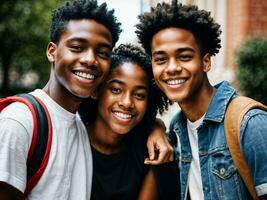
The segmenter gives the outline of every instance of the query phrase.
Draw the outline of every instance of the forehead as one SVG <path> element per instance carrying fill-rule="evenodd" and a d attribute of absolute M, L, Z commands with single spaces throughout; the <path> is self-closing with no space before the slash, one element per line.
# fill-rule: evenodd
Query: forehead
<path fill-rule="evenodd" d="M 145 85 L 149 84 L 147 82 L 148 79 L 145 71 L 137 64 L 130 63 L 126 62 L 116 67 L 108 77 L 108 80 L 114 80 L 112 79 L 120 80 L 126 84 L 129 85 Z"/>
<path fill-rule="evenodd" d="M 112 39 L 111 32 L 103 25 L 94 20 L 90 19 L 83 19 L 79 20 L 71 20 L 68 22 L 65 30 L 61 37 L 67 40 L 73 38 L 81 38 L 93 41 L 96 40 L 101 40 L 101 42 L 106 43 L 111 45 L 112 43 Z"/>
<path fill-rule="evenodd" d="M 166 28 L 161 30 L 154 35 L 152 39 L 151 46 L 152 53 L 155 51 L 161 51 L 173 49 L 174 50 L 181 48 L 189 48 L 198 50 L 199 48 L 194 36 L 193 33 L 185 29 L 172 27 L 170 28 Z"/>

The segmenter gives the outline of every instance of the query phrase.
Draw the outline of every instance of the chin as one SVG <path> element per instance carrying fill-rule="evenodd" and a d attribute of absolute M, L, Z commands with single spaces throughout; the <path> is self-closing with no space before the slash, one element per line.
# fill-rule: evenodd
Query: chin
<path fill-rule="evenodd" d="M 184 98 L 179 96 L 179 97 L 172 95 L 166 95 L 168 99 L 172 102 L 178 102 L 178 103 L 182 101 L 183 101 Z"/>
<path fill-rule="evenodd" d="M 72 93 L 79 98 L 80 98 L 84 99 L 90 97 L 92 92 L 91 93 L 91 89 L 90 91 L 86 90 L 88 91 L 84 91 L 78 90 L 80 91 L 76 91 Z"/>
<path fill-rule="evenodd" d="M 125 135 L 129 133 L 131 129 L 129 128 L 121 128 L 115 127 L 117 128 L 112 128 L 112 131 L 117 134 L 120 135 Z"/>

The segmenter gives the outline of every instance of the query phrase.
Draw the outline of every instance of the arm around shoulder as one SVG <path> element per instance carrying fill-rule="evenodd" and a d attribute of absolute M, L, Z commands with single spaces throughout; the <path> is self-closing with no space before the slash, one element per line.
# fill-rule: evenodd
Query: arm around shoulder
<path fill-rule="evenodd" d="M 157 119 L 149 136 L 147 142 L 149 156 L 150 157 L 145 160 L 145 164 L 149 164 L 156 165 L 168 162 L 173 161 L 174 157 L 173 149 L 169 142 L 168 141 L 166 133 L 166 129 L 165 125 L 163 121 L 159 119 Z"/>

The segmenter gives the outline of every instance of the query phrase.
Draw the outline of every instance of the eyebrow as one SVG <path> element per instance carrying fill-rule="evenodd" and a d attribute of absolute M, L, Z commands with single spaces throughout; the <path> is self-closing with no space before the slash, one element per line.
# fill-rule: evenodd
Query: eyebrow
<path fill-rule="evenodd" d="M 110 81 L 109 80 L 108 84 L 112 83 L 116 83 L 120 84 L 125 85 L 125 82 L 121 81 L 117 79 L 114 79 Z M 142 85 L 137 85 L 136 88 L 139 89 L 143 89 L 148 91 L 148 86 Z"/>
<path fill-rule="evenodd" d="M 177 52 L 181 52 L 188 51 L 195 52 L 195 50 L 191 48 L 187 47 L 182 47 L 184 48 L 180 48 L 176 49 Z M 167 51 L 160 50 L 158 51 L 154 51 L 152 54 L 152 56 L 165 54 L 166 52 Z"/>
<path fill-rule="evenodd" d="M 70 43 L 69 42 L 77 41 L 83 43 L 85 43 L 89 41 L 81 37 L 74 37 L 70 39 L 66 42 Z M 111 50 L 112 48 L 112 46 L 110 44 L 106 43 L 99 43 L 100 46 L 106 48 L 107 48 Z"/>

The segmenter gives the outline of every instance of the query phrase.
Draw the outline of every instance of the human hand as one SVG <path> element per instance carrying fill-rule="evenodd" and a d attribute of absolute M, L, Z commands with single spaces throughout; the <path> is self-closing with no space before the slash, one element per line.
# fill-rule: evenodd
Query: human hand
<path fill-rule="evenodd" d="M 149 158 L 146 158 L 144 162 L 146 164 L 156 165 L 161 164 L 168 162 L 170 162 L 174 160 L 174 154 L 173 149 L 168 141 L 165 131 L 166 133 L 166 128 L 164 122 L 160 119 L 157 118 L 153 126 L 153 128 L 148 138 L 147 143 L 148 152 L 149 154 Z"/>

